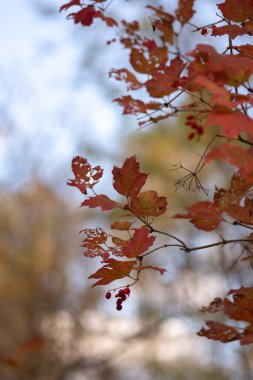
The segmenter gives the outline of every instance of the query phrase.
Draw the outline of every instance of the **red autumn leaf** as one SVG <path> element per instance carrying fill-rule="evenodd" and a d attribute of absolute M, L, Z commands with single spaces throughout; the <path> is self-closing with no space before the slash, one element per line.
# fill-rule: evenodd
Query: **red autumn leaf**
<path fill-rule="evenodd" d="M 80 0 L 73 0 L 61 6 L 59 10 L 60 12 L 64 10 L 66 11 L 67 10 L 71 7 L 77 5 L 75 6 L 79 6 L 81 5 Z"/>
<path fill-rule="evenodd" d="M 152 6 L 147 6 L 147 8 L 152 9 L 155 13 L 157 17 L 153 19 L 152 24 L 153 31 L 155 31 L 159 30 L 161 33 L 161 37 L 162 41 L 166 43 L 173 44 L 173 26 L 174 16 L 169 13 L 165 12 L 162 7 L 157 8 Z"/>
<path fill-rule="evenodd" d="M 147 74 L 150 73 L 151 69 L 150 65 L 142 50 L 139 50 L 135 48 L 133 48 L 131 49 L 130 58 L 130 62 L 135 71 L 136 71 L 139 73 Z"/>
<path fill-rule="evenodd" d="M 219 210 L 223 212 L 228 212 L 232 217 L 232 212 L 234 217 L 235 213 L 239 205 L 240 208 L 241 199 L 245 197 L 245 192 L 247 192 L 253 184 L 252 182 L 248 182 L 243 178 L 241 177 L 240 172 L 236 172 L 233 176 L 230 184 L 230 188 L 227 190 L 221 188 L 216 190 L 214 196 L 214 202 L 216 206 Z"/>
<path fill-rule="evenodd" d="M 97 17 L 101 18 L 101 20 L 103 20 L 106 24 L 109 27 L 118 26 L 118 24 L 115 19 L 114 19 L 110 17 L 105 16 L 103 12 L 99 12 L 99 15 Z"/>
<path fill-rule="evenodd" d="M 119 81 L 123 81 L 127 83 L 128 85 L 127 89 L 130 90 L 136 90 L 142 87 L 142 84 L 138 82 L 138 81 L 134 74 L 132 73 L 127 69 L 117 69 L 119 70 L 114 69 L 109 72 L 109 77 L 112 77 Z"/>
<path fill-rule="evenodd" d="M 75 24 L 81 23 L 84 26 L 90 26 L 93 22 L 95 18 L 99 18 L 105 22 L 109 27 L 116 26 L 117 26 L 117 22 L 113 19 L 109 17 L 104 16 L 103 12 L 99 10 L 99 11 L 95 9 L 94 5 L 87 5 L 89 6 L 83 8 L 79 11 L 75 13 L 72 13 L 67 16 L 68 19 L 73 19 Z"/>
<path fill-rule="evenodd" d="M 93 287 L 99 285 L 106 285 L 116 280 L 129 276 L 129 275 L 133 268 L 135 264 L 135 260 L 133 261 L 120 261 L 110 258 L 105 261 L 105 265 L 103 265 L 103 267 L 99 269 L 93 274 L 89 276 L 89 279 L 99 279 L 96 283 L 91 286 Z"/>
<path fill-rule="evenodd" d="M 109 198 L 107 195 L 101 194 L 102 195 L 97 195 L 88 199 L 81 203 L 81 206 L 87 206 L 90 208 L 94 208 L 99 207 L 104 211 L 111 210 L 116 208 L 120 208 L 121 206 L 119 203 Z"/>
<path fill-rule="evenodd" d="M 90 258 L 101 257 L 103 260 L 104 261 L 108 259 L 110 255 L 109 252 L 98 244 L 95 244 L 87 242 L 88 243 L 83 243 L 81 246 L 85 249 L 83 253 L 83 255 Z"/>
<path fill-rule="evenodd" d="M 88 161 L 84 158 L 79 156 L 77 156 L 73 158 L 72 163 L 72 170 L 74 174 L 75 178 L 74 180 L 68 180 L 67 185 L 77 187 L 82 193 L 86 195 L 87 193 L 87 188 L 93 188 L 94 185 L 98 183 L 103 174 L 103 169 L 99 166 L 92 168 Z"/>
<path fill-rule="evenodd" d="M 122 222 L 117 221 L 112 224 L 111 225 L 111 229 L 115 229 L 123 231 L 126 231 L 130 229 L 133 223 L 127 221 L 123 222 Z"/>
<path fill-rule="evenodd" d="M 243 328 L 240 325 L 239 327 L 227 325 L 222 324 L 212 321 L 207 322 L 209 329 L 202 329 L 198 334 L 202 336 L 205 336 L 210 339 L 221 340 L 223 343 L 234 340 L 239 340 L 242 345 L 253 343 L 253 287 L 242 287 L 239 289 L 232 289 L 228 292 L 228 296 L 232 296 L 232 301 L 228 298 L 221 299 L 217 298 L 207 307 L 202 308 L 202 311 L 212 313 L 223 312 L 225 316 L 237 321 L 249 322 L 247 326 Z"/>
<path fill-rule="evenodd" d="M 213 321 L 206 321 L 206 326 L 207 324 L 208 328 L 202 328 L 198 333 L 199 336 L 204 336 L 209 339 L 221 341 L 223 343 L 225 343 L 233 341 L 240 339 L 241 335 L 237 330 L 237 329 L 231 326 Z"/>
<path fill-rule="evenodd" d="M 146 114 L 149 110 L 155 110 L 161 108 L 162 104 L 157 102 L 144 103 L 143 101 L 137 99 L 133 99 L 132 97 L 128 95 L 129 96 L 123 96 L 120 98 L 115 99 L 114 101 L 118 102 L 124 109 L 123 110 L 123 114 L 125 115 L 132 114 L 137 115 L 140 113 Z"/>
<path fill-rule="evenodd" d="M 227 25 L 219 27 L 216 26 L 216 25 L 212 25 L 214 26 L 211 26 L 212 31 L 211 35 L 217 37 L 215 36 L 227 35 L 232 39 L 237 38 L 235 37 L 247 34 L 248 34 L 248 30 L 246 27 L 235 25 Z"/>
<path fill-rule="evenodd" d="M 252 344 L 253 342 L 253 326 L 252 324 L 250 325 L 244 329 L 244 331 L 241 337 L 240 343 L 242 344 L 240 345 L 245 345 Z"/>
<path fill-rule="evenodd" d="M 240 23 L 250 18 L 253 19 L 253 0 L 225 0 L 225 2 L 217 5 L 219 9 L 222 13 L 225 18 L 231 21 L 238 22 Z"/>
<path fill-rule="evenodd" d="M 98 244 L 102 244 L 106 242 L 108 236 L 107 234 L 102 228 L 98 227 L 94 229 L 85 229 L 80 231 L 80 234 L 84 236 L 84 238 L 83 242 L 87 243 Z"/>
<path fill-rule="evenodd" d="M 141 192 L 137 197 L 131 198 L 130 205 L 130 210 L 136 215 L 141 217 L 154 216 L 158 216 L 162 214 L 166 211 L 167 201 L 166 197 L 158 197 L 156 191 L 144 191 L 146 192 Z"/>
<path fill-rule="evenodd" d="M 176 13 L 177 20 L 178 20 L 183 24 L 187 23 L 193 16 L 195 12 L 193 9 L 194 1 L 195 0 L 179 0 L 179 5 L 177 10 Z"/>
<path fill-rule="evenodd" d="M 226 143 L 228 144 L 223 144 L 217 147 L 213 147 L 210 152 L 206 155 L 205 160 L 207 163 L 214 159 L 219 159 L 224 160 L 236 167 L 239 168 L 242 178 L 249 182 L 253 180 L 253 157 L 251 152 L 245 150 L 239 146 L 235 145 L 231 143 Z"/>
<path fill-rule="evenodd" d="M 151 246 L 152 246 L 156 238 L 155 236 L 148 236 L 150 232 L 148 228 L 144 225 L 143 227 L 136 229 L 132 238 L 126 242 L 121 243 L 122 248 L 122 252 L 126 257 L 131 258 L 140 256 L 143 253 Z"/>
<path fill-rule="evenodd" d="M 200 74 L 204 75 L 213 80 L 219 84 L 226 84 L 232 86 L 238 86 L 246 82 L 250 77 L 253 73 L 253 64 L 252 59 L 238 55 L 229 54 L 223 55 L 218 54 L 215 49 L 211 46 L 202 44 L 198 44 L 194 50 L 186 55 L 192 56 L 196 59 L 189 64 L 189 73 L 193 76 Z"/>
<path fill-rule="evenodd" d="M 212 94 L 211 101 L 214 105 L 219 105 L 227 107 L 231 107 L 232 105 L 231 101 L 230 100 L 230 94 L 225 88 L 218 85 L 217 84 L 206 77 L 202 75 L 200 75 L 193 81 L 197 84 L 201 85 L 204 89 L 206 89 Z"/>
<path fill-rule="evenodd" d="M 253 58 L 253 45 L 247 44 L 246 45 L 236 46 L 234 46 L 234 49 L 238 50 L 240 53 L 250 58 Z"/>
<path fill-rule="evenodd" d="M 253 120 L 248 116 L 241 112 L 237 110 L 233 111 L 226 109 L 217 107 L 212 111 L 209 114 L 207 121 L 206 126 L 212 126 L 217 125 L 221 126 L 221 134 L 230 139 L 236 138 L 240 133 L 241 131 L 245 131 L 249 137 L 253 137 Z"/>
<path fill-rule="evenodd" d="M 145 82 L 145 86 L 150 96 L 159 98 L 170 94 L 170 93 L 175 91 L 174 83 L 175 79 L 179 77 L 184 67 L 183 61 L 179 58 L 174 58 L 171 62 L 170 66 L 164 67 L 162 66 L 155 71 L 152 72 L 153 78 Z"/>
<path fill-rule="evenodd" d="M 108 236 L 106 232 L 101 228 L 98 227 L 94 229 L 85 229 L 79 232 L 84 236 L 83 243 L 81 246 L 85 248 L 85 251 L 83 252 L 84 256 L 91 258 L 97 257 L 99 256 L 103 258 L 103 260 L 105 260 L 109 258 L 109 254 L 106 249 L 104 249 L 101 245 L 105 243 L 106 243 Z"/>
<path fill-rule="evenodd" d="M 211 231 L 216 229 L 219 225 L 221 221 L 221 211 L 216 207 L 214 203 L 207 201 L 201 201 L 191 205 L 186 208 L 188 212 L 187 214 L 177 214 L 172 217 L 175 218 L 191 219 L 190 222 L 194 224 L 196 228 L 206 231 Z"/>
<path fill-rule="evenodd" d="M 227 210 L 227 213 L 232 217 L 238 221 L 246 224 L 253 225 L 253 204 L 251 199 L 247 198 L 246 198 L 244 202 L 245 204 L 244 206 L 236 205 L 231 205 L 230 209 Z"/>
<path fill-rule="evenodd" d="M 139 164 L 137 161 L 135 156 L 131 156 L 130 158 L 126 159 L 121 169 L 115 166 L 112 171 L 113 177 L 113 186 L 116 191 L 120 194 L 129 197 L 133 197 L 138 194 L 145 183 L 147 178 L 148 174 L 139 172 Z"/>

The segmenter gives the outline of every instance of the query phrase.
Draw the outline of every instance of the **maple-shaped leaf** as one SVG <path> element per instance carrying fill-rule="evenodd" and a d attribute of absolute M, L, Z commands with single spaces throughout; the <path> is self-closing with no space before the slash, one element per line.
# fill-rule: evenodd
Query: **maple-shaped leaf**
<path fill-rule="evenodd" d="M 226 0 L 225 2 L 217 5 L 219 9 L 222 13 L 225 18 L 231 21 L 238 22 L 240 23 L 248 19 L 253 19 L 253 0 Z"/>
<path fill-rule="evenodd" d="M 112 77 L 119 81 L 123 81 L 127 83 L 128 85 L 127 89 L 130 90 L 136 90 L 141 88 L 142 86 L 142 84 L 138 82 L 138 81 L 135 75 L 127 69 L 117 69 L 119 70 L 114 69 L 109 72 L 109 77 Z"/>
<path fill-rule="evenodd" d="M 82 193 L 86 195 L 87 194 L 87 190 L 88 188 L 92 189 L 94 185 L 98 183 L 103 174 L 103 169 L 99 166 L 92 168 L 88 161 L 84 158 L 79 156 L 77 156 L 73 158 L 72 163 L 72 170 L 74 174 L 75 178 L 76 179 L 70 180 L 68 180 L 67 185 L 77 187 Z"/>
<path fill-rule="evenodd" d="M 116 191 L 120 194 L 129 197 L 133 197 L 138 194 L 145 183 L 147 178 L 148 174 L 140 172 L 139 168 L 139 164 L 136 159 L 136 156 L 131 156 L 130 158 L 126 159 L 121 169 L 115 165 L 112 171 L 113 177 L 113 186 Z"/>
<path fill-rule="evenodd" d="M 156 238 L 155 236 L 149 236 L 150 232 L 148 228 L 145 226 L 142 227 L 135 230 L 133 237 L 129 240 L 121 244 L 122 250 L 122 252 L 126 257 L 131 258 L 140 256 L 143 253 L 148 250 L 149 247 L 152 246 Z"/>
<path fill-rule="evenodd" d="M 124 222 L 117 221 L 112 224 L 111 225 L 111 229 L 115 229 L 123 231 L 126 231 L 130 229 L 133 223 L 131 222 L 126 221 Z"/>
<path fill-rule="evenodd" d="M 181 59 L 177 57 L 171 61 L 170 66 L 162 66 L 152 73 L 153 78 L 150 79 L 144 83 L 145 86 L 150 96 L 158 98 L 163 97 L 170 94 L 170 93 L 175 91 L 175 85 L 174 87 L 175 78 L 178 78 L 184 68 L 184 63 Z"/>
<path fill-rule="evenodd" d="M 223 144 L 217 147 L 213 147 L 210 152 L 206 155 L 205 160 L 207 163 L 214 159 L 219 159 L 224 160 L 236 167 L 239 168 L 242 178 L 249 182 L 253 180 L 253 156 L 251 151 L 247 151 L 240 147 L 231 143 L 226 143 L 228 144 Z"/>
<path fill-rule="evenodd" d="M 90 208 L 94 208 L 99 207 L 104 211 L 111 210 L 116 208 L 120 208 L 121 206 L 119 203 L 109 198 L 107 195 L 101 194 L 102 195 L 97 195 L 88 199 L 81 203 L 81 206 L 87 206 Z"/>
<path fill-rule="evenodd" d="M 211 231 L 216 229 L 219 225 L 221 221 L 221 216 L 222 212 L 216 207 L 214 203 L 207 201 L 201 201 L 191 205 L 186 208 L 188 212 L 187 214 L 177 214 L 172 217 L 175 218 L 191 219 L 190 222 L 194 224 L 196 228 L 206 231 Z"/>
<path fill-rule="evenodd" d="M 241 131 L 245 131 L 249 137 L 253 138 L 253 120 L 248 116 L 238 110 L 234 111 L 227 109 L 216 107 L 214 110 L 210 112 L 207 119 L 206 126 L 212 126 L 217 125 L 221 126 L 221 134 L 230 139 L 236 138 L 240 133 Z"/>
<path fill-rule="evenodd" d="M 105 265 L 103 265 L 103 267 L 99 269 L 93 274 L 89 276 L 89 279 L 99 279 L 96 283 L 92 285 L 92 287 L 100 285 L 106 285 L 116 280 L 129 276 L 135 264 L 135 260 L 133 261 L 121 261 L 110 258 L 105 261 Z"/>
<path fill-rule="evenodd" d="M 136 215 L 141 217 L 154 216 L 158 216 L 162 214 L 166 211 L 167 201 L 166 197 L 158 197 L 156 191 L 144 191 L 146 192 L 141 192 L 137 197 L 131 198 L 130 205 L 129 207 L 131 211 L 132 212 Z"/>
<path fill-rule="evenodd" d="M 73 19 L 75 24 L 81 23 L 84 26 L 90 26 L 93 22 L 95 18 L 99 18 L 105 22 L 109 27 L 116 26 L 117 26 L 117 22 L 113 19 L 109 17 L 104 16 L 103 12 L 95 9 L 94 5 L 89 5 L 85 7 L 83 7 L 80 11 L 73 13 L 69 14 L 66 19 Z"/>
<path fill-rule="evenodd" d="M 200 336 L 204 336 L 209 339 L 221 341 L 223 343 L 231 342 L 237 340 L 241 338 L 241 334 L 239 333 L 237 329 L 231 326 L 213 321 L 206 321 L 206 326 L 207 324 L 208 328 L 202 328 L 197 334 Z"/>
<path fill-rule="evenodd" d="M 66 11 L 67 10 L 71 7 L 76 5 L 77 6 L 81 6 L 80 0 L 73 0 L 61 6 L 59 10 L 60 12 L 64 10 Z"/>
<path fill-rule="evenodd" d="M 123 114 L 126 115 L 130 114 L 137 115 L 141 113 L 145 114 L 150 110 L 154 110 L 162 108 L 162 104 L 158 102 L 154 102 L 144 103 L 143 101 L 136 99 L 134 99 L 129 95 L 125 96 L 120 97 L 113 100 L 123 107 Z"/>
<path fill-rule="evenodd" d="M 249 33 L 248 30 L 245 26 L 233 25 L 227 25 L 219 27 L 215 26 L 217 25 L 212 25 L 214 26 L 211 26 L 212 31 L 211 35 L 215 37 L 218 36 L 224 35 L 228 35 L 229 37 L 229 38 L 233 39 L 239 36 L 244 35 Z"/>
<path fill-rule="evenodd" d="M 183 24 L 187 23 L 193 16 L 195 12 L 193 9 L 194 1 L 195 0 L 179 0 L 179 5 L 177 10 L 176 13 L 177 20 L 181 22 Z"/>

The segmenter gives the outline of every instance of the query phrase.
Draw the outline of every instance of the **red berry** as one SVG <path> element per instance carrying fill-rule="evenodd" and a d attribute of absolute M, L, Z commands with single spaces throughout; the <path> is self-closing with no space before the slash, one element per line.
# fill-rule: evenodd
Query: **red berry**
<path fill-rule="evenodd" d="M 206 28 L 202 28 L 201 33 L 202 35 L 206 35 L 207 33 L 207 29 Z"/>
<path fill-rule="evenodd" d="M 195 136 L 195 133 L 193 132 L 188 135 L 188 140 L 192 140 Z"/>
<path fill-rule="evenodd" d="M 121 304 L 117 304 L 116 308 L 118 311 L 122 310 L 122 305 Z"/>
<path fill-rule="evenodd" d="M 122 289 L 120 289 L 118 294 L 119 294 L 120 297 L 125 294 L 125 291 Z"/>
<path fill-rule="evenodd" d="M 202 135 L 204 132 L 204 131 L 203 127 L 199 126 L 198 129 L 198 135 Z"/>
<path fill-rule="evenodd" d="M 107 292 L 105 296 L 106 299 L 110 299 L 111 297 L 111 293 L 109 292 Z"/>
<path fill-rule="evenodd" d="M 124 302 L 126 299 L 126 295 L 124 293 L 121 297 L 121 301 Z"/>
<path fill-rule="evenodd" d="M 127 295 L 131 294 L 130 293 L 130 287 L 129 289 L 128 287 L 124 289 L 124 293 Z"/>

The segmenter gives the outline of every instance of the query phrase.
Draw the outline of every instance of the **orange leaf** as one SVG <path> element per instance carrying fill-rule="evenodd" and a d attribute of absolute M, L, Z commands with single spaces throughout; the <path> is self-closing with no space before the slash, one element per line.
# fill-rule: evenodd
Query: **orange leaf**
<path fill-rule="evenodd" d="M 131 198 L 130 207 L 131 213 L 132 211 L 135 215 L 143 217 L 148 216 L 158 216 L 162 214 L 166 211 L 167 201 L 166 197 L 158 197 L 156 191 L 144 191 L 146 192 L 141 192 L 137 197 Z"/>
<path fill-rule="evenodd" d="M 88 279 L 99 279 L 96 283 L 91 286 L 93 287 L 99 285 L 106 285 L 116 280 L 129 276 L 129 275 L 133 268 L 135 264 L 135 260 L 133 261 L 119 261 L 111 258 L 105 261 L 106 264 L 96 272 L 88 277 L 90 278 Z"/>
<path fill-rule="evenodd" d="M 111 225 L 111 229 L 115 229 L 124 231 L 129 230 L 129 229 L 132 225 L 132 223 L 127 221 L 123 222 L 122 222 L 117 221 L 112 224 Z"/>
<path fill-rule="evenodd" d="M 115 201 L 112 200 L 107 196 L 103 194 L 99 195 L 97 195 L 88 199 L 87 199 L 83 202 L 82 202 L 81 206 L 87 206 L 90 208 L 94 208 L 99 207 L 104 211 L 110 210 L 121 207 L 120 204 Z"/>

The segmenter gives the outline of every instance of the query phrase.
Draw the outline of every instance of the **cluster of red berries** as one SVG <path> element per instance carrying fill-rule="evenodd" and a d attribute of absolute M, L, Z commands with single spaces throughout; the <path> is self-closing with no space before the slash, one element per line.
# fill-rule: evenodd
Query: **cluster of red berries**
<path fill-rule="evenodd" d="M 190 132 L 188 136 L 188 139 L 191 140 L 195 137 L 198 136 L 198 137 L 202 135 L 203 135 L 204 131 L 203 127 L 197 124 L 196 120 L 194 116 L 195 115 L 189 115 L 186 119 L 186 125 L 190 126 L 194 131 Z"/>
<path fill-rule="evenodd" d="M 122 303 L 129 297 L 130 293 L 130 289 L 131 288 L 127 287 L 123 289 L 118 290 L 120 291 L 115 295 L 115 298 L 117 298 L 116 304 L 116 308 L 118 311 L 122 310 Z M 108 291 L 105 296 L 106 299 L 110 299 L 111 297 L 111 293 L 112 292 Z"/>

